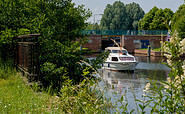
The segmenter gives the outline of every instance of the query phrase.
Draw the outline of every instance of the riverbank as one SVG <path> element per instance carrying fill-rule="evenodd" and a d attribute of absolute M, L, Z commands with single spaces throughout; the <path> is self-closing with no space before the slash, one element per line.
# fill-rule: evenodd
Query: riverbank
<path fill-rule="evenodd" d="M 14 114 L 21 113 L 59 113 L 57 114 L 64 113 L 98 113 L 108 113 L 110 108 L 112 104 L 106 100 L 103 96 L 102 92 L 96 88 L 91 89 L 93 88 L 91 87 L 98 87 L 96 83 L 89 80 L 87 78 L 79 84 L 77 85 L 72 85 L 70 80 L 66 81 L 63 85 L 60 91 L 56 93 L 52 88 L 43 88 L 39 87 L 35 82 L 32 86 L 28 86 L 30 85 L 27 80 L 27 78 L 13 68 L 9 62 L 2 63 L 0 59 L 0 113 L 4 114 L 5 113 L 16 113 Z"/>
<path fill-rule="evenodd" d="M 153 56 L 158 56 L 156 57 L 164 56 L 164 52 L 158 51 L 154 51 L 152 49 L 150 55 Z M 148 55 L 148 50 L 143 50 L 135 49 L 134 52 L 134 54 L 139 54 Z"/>

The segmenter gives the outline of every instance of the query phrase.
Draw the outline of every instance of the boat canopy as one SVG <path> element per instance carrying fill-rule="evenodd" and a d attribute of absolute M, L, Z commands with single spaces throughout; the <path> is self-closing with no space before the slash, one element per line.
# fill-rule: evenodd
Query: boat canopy
<path fill-rule="evenodd" d="M 109 51 L 111 53 L 118 53 L 127 54 L 127 50 L 123 48 L 119 47 L 109 47 L 105 48 L 105 51 Z"/>
<path fill-rule="evenodd" d="M 122 50 L 120 49 L 125 50 L 127 50 L 121 47 L 108 47 L 104 49 L 107 50 Z"/>

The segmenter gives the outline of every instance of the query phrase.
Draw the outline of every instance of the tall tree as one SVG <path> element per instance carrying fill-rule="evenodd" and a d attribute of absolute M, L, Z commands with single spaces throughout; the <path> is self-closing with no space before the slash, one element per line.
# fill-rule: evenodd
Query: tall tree
<path fill-rule="evenodd" d="M 185 12 L 185 4 L 184 4 L 180 6 L 173 16 L 171 26 L 173 31 L 177 30 L 179 34 L 178 33 L 179 37 L 184 38 L 185 38 L 185 28 L 184 30 L 185 26 L 184 28 L 185 24 L 185 20 L 184 22 L 185 16 L 184 18 Z"/>
<path fill-rule="evenodd" d="M 165 10 L 160 9 L 157 11 L 156 12 L 154 17 L 152 21 L 152 23 L 150 23 L 150 30 L 167 30 L 166 24 L 168 24 L 171 19 L 173 15 L 173 11 L 167 8 L 163 9 Z"/>
<path fill-rule="evenodd" d="M 176 25 L 176 29 L 178 32 L 178 36 L 183 39 L 184 37 L 185 39 L 185 15 L 183 16 L 179 19 L 179 20 Z"/>
<path fill-rule="evenodd" d="M 137 30 L 138 28 L 138 21 L 143 18 L 144 14 L 145 14 L 141 7 L 140 8 L 139 4 L 132 2 L 134 3 L 127 4 L 126 7 L 127 14 L 129 15 L 130 19 L 130 28 L 127 29 L 131 29 L 132 31 L 132 29 Z"/>
<path fill-rule="evenodd" d="M 139 30 L 150 30 L 150 23 L 152 22 L 154 15 L 155 17 L 155 13 L 158 9 L 159 10 L 155 5 L 149 12 L 145 14 L 143 18 L 139 21 L 138 26 L 139 26 Z"/>
<path fill-rule="evenodd" d="M 0 44 L 9 43 L 8 41 L 11 41 L 11 38 L 19 34 L 20 34 L 20 29 L 24 29 L 30 31 L 31 34 L 37 33 L 43 35 L 39 40 L 41 46 L 40 55 L 41 70 L 42 80 L 43 84 L 48 85 L 52 84 L 54 88 L 60 86 L 59 82 L 61 82 L 63 75 L 70 79 L 72 79 L 74 83 L 79 81 L 83 76 L 83 68 L 79 63 L 82 59 L 80 51 L 73 51 L 80 45 L 78 42 L 74 42 L 76 39 L 83 36 L 80 32 L 81 30 L 85 29 L 87 24 L 85 22 L 91 15 L 91 11 L 87 10 L 82 6 L 77 6 L 69 0 L 1 0 L 0 3 Z M 4 33 L 9 34 L 4 37 Z"/>
<path fill-rule="evenodd" d="M 127 29 L 129 25 L 128 21 L 130 20 L 128 15 L 126 11 L 125 5 L 121 2 L 119 1 L 115 1 L 113 5 L 108 4 L 105 9 L 100 24 L 102 28 L 102 29 L 107 30 L 125 30 Z"/>
<path fill-rule="evenodd" d="M 167 30 L 166 23 L 170 23 L 169 22 L 171 19 L 173 15 L 173 11 L 171 9 L 165 8 L 164 10 L 162 9 L 158 9 L 156 6 L 152 8 L 139 22 L 139 30 Z"/>
<path fill-rule="evenodd" d="M 110 30 L 110 25 L 112 21 L 110 20 L 112 19 L 114 15 L 112 9 L 113 11 L 112 5 L 108 4 L 107 3 L 106 9 L 105 7 L 104 14 L 102 16 L 100 23 L 101 29 L 106 30 Z"/>

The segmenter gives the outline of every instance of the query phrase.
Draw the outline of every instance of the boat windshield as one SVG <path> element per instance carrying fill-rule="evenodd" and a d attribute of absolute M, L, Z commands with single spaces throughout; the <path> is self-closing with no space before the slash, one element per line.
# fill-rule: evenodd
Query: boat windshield
<path fill-rule="evenodd" d="M 121 53 L 121 50 L 112 50 L 112 53 Z M 126 50 L 122 50 L 122 53 L 125 54 L 128 52 Z"/>

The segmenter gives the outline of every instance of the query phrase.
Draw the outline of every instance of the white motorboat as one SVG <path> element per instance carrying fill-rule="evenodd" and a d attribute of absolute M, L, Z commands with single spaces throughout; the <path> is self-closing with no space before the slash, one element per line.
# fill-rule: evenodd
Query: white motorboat
<path fill-rule="evenodd" d="M 138 61 L 136 61 L 135 57 L 129 54 L 126 49 L 119 47 L 109 47 L 105 48 L 105 51 L 109 51 L 109 55 L 105 62 L 102 65 L 103 68 L 107 69 L 120 71 L 125 70 L 135 70 L 136 66 L 138 63 Z"/>

